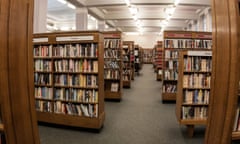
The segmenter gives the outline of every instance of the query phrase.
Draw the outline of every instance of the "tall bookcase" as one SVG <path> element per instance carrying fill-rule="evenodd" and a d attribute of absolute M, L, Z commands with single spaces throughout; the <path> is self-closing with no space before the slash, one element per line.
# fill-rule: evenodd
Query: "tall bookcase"
<path fill-rule="evenodd" d="M 163 64 L 163 43 L 162 41 L 158 41 L 157 44 L 156 43 L 154 50 L 155 48 L 155 62 L 154 66 L 156 74 L 156 80 L 162 80 L 162 76 L 163 76 L 162 72 Z"/>
<path fill-rule="evenodd" d="M 238 62 L 238 90 L 237 94 L 238 92 L 237 99 L 237 108 L 234 109 L 235 114 L 232 118 L 234 121 L 232 126 L 233 128 L 232 134 L 231 137 L 232 135 L 232 140 L 238 140 L 239 142 L 240 138 L 240 72 L 239 74 L 240 66 Z M 238 17 L 238 34 L 237 32 L 238 36 L 238 59 L 239 61 L 240 53 L 239 49 L 240 47 L 240 25 L 239 27 L 240 21 L 240 0 L 238 0 L 238 14 L 239 12 Z"/>
<path fill-rule="evenodd" d="M 130 88 L 131 86 L 132 74 L 133 76 L 134 71 L 132 69 L 132 64 L 133 66 L 132 61 L 133 63 L 132 58 L 132 54 L 133 44 L 135 44 L 131 41 L 123 41 L 123 47 L 122 51 L 123 59 L 123 86 L 124 87 Z"/>
<path fill-rule="evenodd" d="M 134 62 L 135 64 L 134 59 L 135 59 L 134 54 L 134 41 L 123 41 L 123 45 L 127 45 L 130 51 L 130 60 L 131 74 L 131 80 L 134 80 L 135 71 L 134 66 Z"/>
<path fill-rule="evenodd" d="M 176 106 L 176 115 L 179 123 L 187 126 L 189 136 L 193 136 L 194 126 L 197 125 L 205 125 L 207 121 L 208 109 L 210 93 L 211 74 L 212 68 L 212 51 L 194 51 L 189 50 L 189 51 L 180 51 L 179 62 L 178 73 L 179 75 L 177 95 Z"/>
<path fill-rule="evenodd" d="M 104 87 L 104 93 L 105 99 L 110 99 L 121 100 L 122 94 L 122 59 L 123 61 L 122 54 L 122 47 L 121 32 L 104 32 L 104 82 L 105 80 Z"/>
<path fill-rule="evenodd" d="M 152 52 L 153 49 L 151 48 L 147 48 L 149 49 L 146 48 L 144 49 L 143 50 L 143 63 L 146 64 L 151 64 L 152 62 L 153 55 Z"/>
<path fill-rule="evenodd" d="M 164 34 L 164 40 L 163 47 L 164 45 L 163 60 L 163 76 L 162 97 L 162 101 L 176 101 L 177 86 L 178 80 L 178 60 L 179 52 L 183 50 L 211 50 L 212 46 L 212 39 L 211 41 L 212 36 L 210 32 L 202 32 L 182 31 L 165 31 Z"/>
<path fill-rule="evenodd" d="M 104 63 L 103 38 L 102 34 L 96 31 L 81 31 L 77 32 L 72 32 L 35 34 L 33 39 L 34 43 L 34 73 L 35 91 L 34 95 L 35 99 L 38 121 L 43 122 L 76 127 L 99 129 L 102 127 L 105 118 L 104 105 Z"/>

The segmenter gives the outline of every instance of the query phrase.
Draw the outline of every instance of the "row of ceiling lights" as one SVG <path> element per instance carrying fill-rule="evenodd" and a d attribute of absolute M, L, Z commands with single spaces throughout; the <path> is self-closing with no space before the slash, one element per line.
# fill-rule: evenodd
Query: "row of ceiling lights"
<path fill-rule="evenodd" d="M 164 11 L 167 15 L 167 17 L 163 20 L 161 22 L 161 30 L 160 35 L 161 35 L 165 28 L 166 26 L 167 28 L 168 23 L 172 17 L 173 13 L 174 14 L 176 7 L 179 3 L 180 0 L 175 0 L 173 5 L 169 6 L 169 7 L 164 9 Z M 142 24 L 141 22 L 138 18 L 139 11 L 135 6 L 131 4 L 130 0 L 125 0 L 126 5 L 127 5 L 132 16 L 134 21 L 135 21 L 136 25 L 137 26 L 140 33 L 141 35 L 143 32 Z"/>

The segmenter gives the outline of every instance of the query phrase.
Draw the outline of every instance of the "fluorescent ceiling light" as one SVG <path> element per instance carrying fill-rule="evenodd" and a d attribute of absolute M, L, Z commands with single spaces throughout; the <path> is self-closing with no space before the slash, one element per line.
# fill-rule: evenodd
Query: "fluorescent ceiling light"
<path fill-rule="evenodd" d="M 76 9 L 76 8 L 73 4 L 69 3 L 67 5 L 69 8 Z"/>
<path fill-rule="evenodd" d="M 125 0 L 126 5 L 129 6 L 130 6 L 130 1 L 129 0 Z"/>
<path fill-rule="evenodd" d="M 133 15 L 137 15 L 138 11 L 139 10 L 135 7 L 130 7 L 129 10 L 130 8 L 130 13 Z"/>
<path fill-rule="evenodd" d="M 175 0 L 174 5 L 177 6 L 179 4 L 180 0 Z"/>
<path fill-rule="evenodd" d="M 62 4 L 66 4 L 67 2 L 64 0 L 56 0 L 58 1 L 62 3 Z"/>

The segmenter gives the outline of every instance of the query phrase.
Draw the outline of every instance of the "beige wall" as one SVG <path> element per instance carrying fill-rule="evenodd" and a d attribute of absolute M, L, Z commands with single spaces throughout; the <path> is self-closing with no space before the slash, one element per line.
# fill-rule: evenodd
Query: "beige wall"
<path fill-rule="evenodd" d="M 146 34 L 142 35 L 123 35 L 123 41 L 133 41 L 137 44 L 141 46 L 143 48 L 153 48 L 154 46 L 155 44 L 156 46 L 157 41 L 161 41 L 162 40 L 162 36 L 155 34 Z"/>

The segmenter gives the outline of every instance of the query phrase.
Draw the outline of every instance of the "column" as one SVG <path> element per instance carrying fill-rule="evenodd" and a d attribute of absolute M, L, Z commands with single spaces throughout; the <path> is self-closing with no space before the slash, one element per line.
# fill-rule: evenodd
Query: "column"
<path fill-rule="evenodd" d="M 34 31 L 32 32 L 37 33 L 43 33 L 47 31 L 46 25 L 47 23 L 47 7 L 48 3 L 47 0 L 34 0 L 34 25 L 33 23 L 34 27 Z"/>
<path fill-rule="evenodd" d="M 105 21 L 103 20 L 98 20 L 98 30 L 103 31 L 105 30 Z"/>
<path fill-rule="evenodd" d="M 87 8 L 77 8 L 76 11 L 76 30 L 81 30 L 79 31 L 87 30 L 88 28 L 88 12 Z"/>

